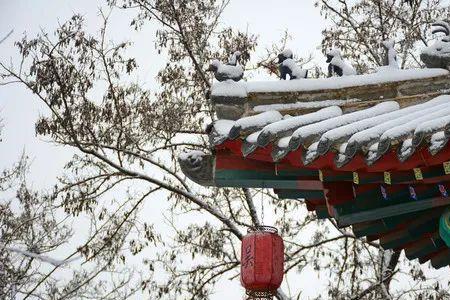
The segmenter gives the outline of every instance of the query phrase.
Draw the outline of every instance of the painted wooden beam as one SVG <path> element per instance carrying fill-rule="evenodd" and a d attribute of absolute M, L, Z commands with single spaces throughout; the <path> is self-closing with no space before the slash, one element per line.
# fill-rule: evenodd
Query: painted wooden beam
<path fill-rule="evenodd" d="M 423 214 L 428 214 L 433 210 L 424 210 L 426 211 L 417 212 L 395 216 L 394 217 L 384 218 L 372 221 L 365 222 L 353 224 L 352 229 L 356 237 L 360 237 L 372 235 L 381 235 L 387 233 L 400 226 L 406 227 L 409 222 L 419 217 Z"/>
<path fill-rule="evenodd" d="M 437 231 L 430 236 L 424 237 L 412 243 L 405 247 L 405 253 L 406 257 L 410 260 L 416 259 L 422 257 L 428 256 L 437 251 L 444 249 L 446 246 L 443 241 L 440 237 Z"/>
<path fill-rule="evenodd" d="M 420 239 L 423 236 L 431 233 L 437 231 L 437 225 L 439 214 L 435 213 L 436 214 L 425 215 L 411 222 L 407 227 L 392 231 L 391 233 L 383 235 L 380 239 L 380 243 L 384 249 L 400 249 L 404 248 L 407 244 Z"/>
<path fill-rule="evenodd" d="M 421 211 L 431 208 L 436 207 L 440 207 L 450 205 L 450 198 L 436 197 L 423 200 L 415 201 L 383 207 L 366 211 L 363 211 L 351 214 L 344 215 L 340 215 L 337 211 L 332 211 L 334 217 L 339 225 L 340 226 L 346 226 L 358 223 L 375 220 L 383 218 Z"/>

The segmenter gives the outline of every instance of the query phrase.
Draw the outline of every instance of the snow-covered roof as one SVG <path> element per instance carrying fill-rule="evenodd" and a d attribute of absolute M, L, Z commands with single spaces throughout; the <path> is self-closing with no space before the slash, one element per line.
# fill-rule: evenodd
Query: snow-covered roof
<path fill-rule="evenodd" d="M 442 95 L 426 102 L 400 109 L 399 104 L 394 101 L 386 101 L 365 109 L 349 113 L 343 114 L 339 107 L 333 106 L 319 110 L 315 112 L 295 117 L 285 116 L 271 111 L 233 121 L 227 121 L 226 126 L 221 123 L 213 126 L 213 134 L 222 136 L 221 141 L 240 139 L 243 141 L 241 150 L 244 156 L 249 155 L 259 148 L 270 149 L 273 161 L 278 161 L 282 159 L 288 154 L 299 149 L 302 153 L 303 164 L 308 165 L 331 153 L 335 154 L 334 163 L 337 168 L 343 167 L 353 159 L 357 154 L 364 156 L 367 164 L 372 165 L 390 150 L 396 151 L 399 161 L 405 161 L 419 149 L 426 147 L 433 156 L 446 147 L 449 136 L 450 112 L 450 95 Z M 232 128 L 242 128 L 239 132 Z M 224 127 L 228 130 L 228 134 L 223 135 L 226 131 Z M 244 126 L 248 130 L 241 130 Z"/>
<path fill-rule="evenodd" d="M 242 81 L 238 82 L 228 81 L 214 83 L 211 90 L 211 95 L 217 97 L 230 97 L 245 98 L 248 94 L 255 93 L 272 93 L 295 92 L 301 92 L 319 90 L 330 90 L 354 87 L 359 86 L 383 84 L 387 83 L 444 76 L 449 74 L 448 70 L 440 69 L 384 69 L 380 72 L 369 74 L 345 76 L 343 77 L 321 78 L 316 79 L 280 81 L 264 81 L 246 82 Z"/>

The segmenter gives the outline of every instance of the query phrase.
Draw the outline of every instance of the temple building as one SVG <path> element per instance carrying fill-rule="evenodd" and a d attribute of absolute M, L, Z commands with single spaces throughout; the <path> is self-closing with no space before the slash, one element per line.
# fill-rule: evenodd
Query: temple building
<path fill-rule="evenodd" d="M 299 199 L 320 218 L 333 218 L 340 227 L 350 226 L 356 236 L 378 241 L 384 249 L 404 250 L 406 257 L 424 263 L 430 260 L 433 267 L 438 268 L 450 265 L 450 148 L 450 74 L 447 67 L 447 55 L 436 53 L 436 47 L 424 50 L 423 62 L 430 68 L 416 69 L 400 69 L 386 66 L 373 73 L 338 77 L 257 82 L 227 80 L 214 83 L 209 96 L 215 106 L 217 118 L 207 129 L 210 139 L 211 153 L 193 151 L 182 155 L 179 160 L 183 172 L 192 180 L 203 186 L 265 188 L 273 189 L 280 199 Z"/>

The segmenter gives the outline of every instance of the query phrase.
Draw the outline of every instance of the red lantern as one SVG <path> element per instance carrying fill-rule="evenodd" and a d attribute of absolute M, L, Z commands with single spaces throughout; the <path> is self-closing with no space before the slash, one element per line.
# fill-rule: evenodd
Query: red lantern
<path fill-rule="evenodd" d="M 282 282 L 284 273 L 284 247 L 282 238 L 277 233 L 277 229 L 269 226 L 259 226 L 248 231 L 248 234 L 242 239 L 241 252 L 241 283 L 246 290 L 247 294 L 252 297 L 272 299 Z"/>

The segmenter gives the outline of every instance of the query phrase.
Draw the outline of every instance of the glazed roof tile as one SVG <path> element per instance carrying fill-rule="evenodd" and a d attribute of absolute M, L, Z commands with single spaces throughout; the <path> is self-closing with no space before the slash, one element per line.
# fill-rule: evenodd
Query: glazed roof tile
<path fill-rule="evenodd" d="M 210 134 L 213 138 L 213 145 L 219 145 L 227 141 L 242 140 L 241 153 L 247 157 L 259 148 L 269 149 L 272 161 L 279 161 L 291 152 L 296 151 L 302 151 L 302 163 L 306 166 L 326 155 L 334 154 L 334 168 L 340 168 L 348 164 L 358 153 L 364 156 L 367 165 L 373 164 L 391 150 L 396 150 L 399 161 L 405 161 L 419 149 L 426 147 L 433 156 L 447 145 L 450 129 L 450 95 L 443 95 L 426 102 L 401 109 L 396 101 L 386 101 L 365 109 L 343 114 L 341 109 L 336 106 L 321 109 L 315 112 L 299 116 L 292 117 L 272 111 L 242 118 L 236 121 L 224 120 L 217 121 L 212 125 Z"/>

